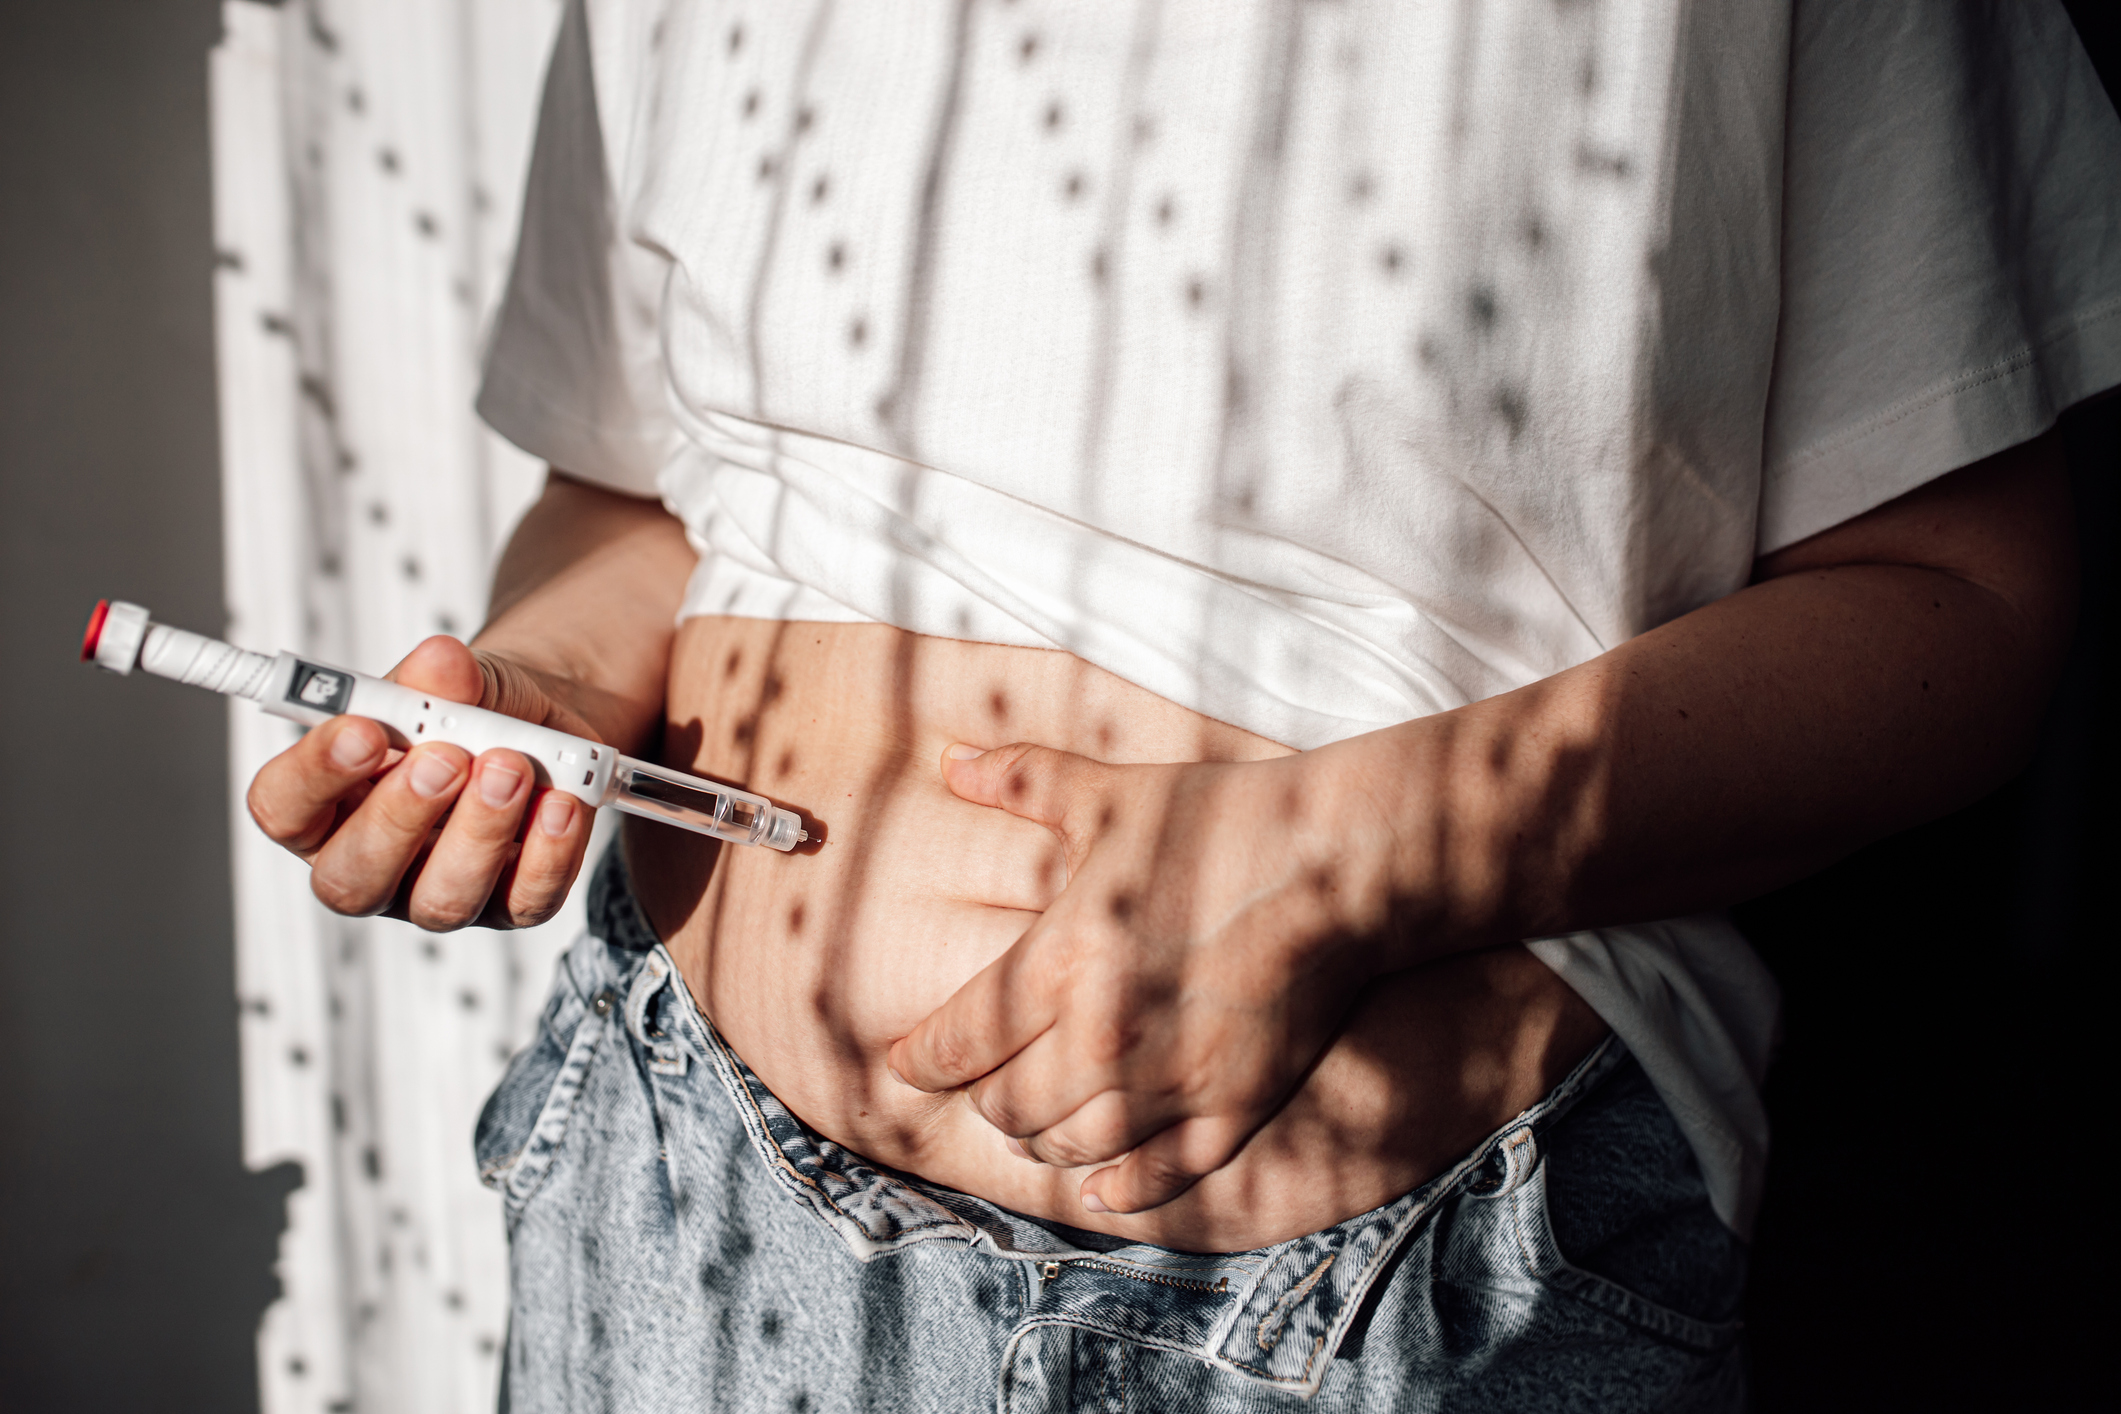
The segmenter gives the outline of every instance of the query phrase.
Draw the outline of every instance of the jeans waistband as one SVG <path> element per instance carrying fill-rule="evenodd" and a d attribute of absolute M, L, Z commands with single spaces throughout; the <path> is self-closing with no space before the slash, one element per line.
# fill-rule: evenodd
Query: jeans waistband
<path fill-rule="evenodd" d="M 1493 1164 L 1505 1189 L 1521 1180 L 1534 1133 L 1554 1121 L 1627 1055 L 1610 1037 L 1546 1097 L 1489 1136 L 1447 1170 L 1395 1201 L 1321 1231 L 1253 1251 L 1199 1255 L 1140 1243 L 1090 1252 L 1021 1214 L 956 1190 L 886 1169 L 810 1130 L 760 1081 L 695 1004 L 672 962 L 632 899 L 616 847 L 597 870 L 588 901 L 591 934 L 565 962 L 583 1005 L 621 1010 L 625 1026 L 659 1076 L 681 1078 L 705 1066 L 727 1094 L 755 1150 L 779 1186 L 839 1237 L 853 1256 L 864 1263 L 924 1242 L 960 1242 L 1003 1260 L 1030 1264 L 1035 1274 L 1031 1304 L 1012 1341 L 1038 1325 L 1071 1325 L 1186 1354 L 1281 1390 L 1313 1394 L 1370 1291 L 1405 1242 L 1438 1207 Z"/>

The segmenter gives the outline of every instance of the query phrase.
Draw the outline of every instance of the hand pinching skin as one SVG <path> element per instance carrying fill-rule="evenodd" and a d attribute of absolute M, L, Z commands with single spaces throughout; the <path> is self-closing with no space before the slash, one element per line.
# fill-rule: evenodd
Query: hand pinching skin
<path fill-rule="evenodd" d="M 1280 1109 L 1329 1041 L 1378 963 L 1359 912 L 1365 891 L 1342 886 L 1350 860 L 1333 856 L 1344 821 L 1314 787 L 1311 756 L 1255 762 L 1120 766 L 1018 743 L 988 751 L 954 745 L 942 763 L 948 785 L 960 796 L 1046 825 L 1064 845 L 1070 879 L 1063 893 L 1017 943 L 891 1049 L 891 1069 L 908 1084 L 929 1092 L 965 1086 L 974 1105 L 1026 1158 L 1067 1168 L 1110 1163 L 1084 1179 L 1080 1199 L 1089 1212 L 1137 1212 L 1166 1203 L 1224 1164 Z"/>

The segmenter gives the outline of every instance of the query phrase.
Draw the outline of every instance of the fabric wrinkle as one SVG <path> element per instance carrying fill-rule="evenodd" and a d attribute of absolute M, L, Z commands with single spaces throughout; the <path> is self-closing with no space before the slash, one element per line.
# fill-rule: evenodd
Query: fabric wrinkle
<path fill-rule="evenodd" d="M 626 895 L 616 851 L 599 868 L 595 926 L 560 962 L 553 1018 L 577 1040 L 603 1034 L 632 1043 L 594 1047 L 573 1079 L 515 1066 L 488 1111 L 521 1115 L 526 1107 L 510 1086 L 547 1084 L 537 1123 L 567 1089 L 598 1116 L 594 1137 L 552 1146 L 548 1173 L 516 1203 L 512 1226 L 518 1295 L 508 1356 L 511 1407 L 524 1410 L 669 1399 L 676 1391 L 732 1408 L 772 1408 L 798 1374 L 817 1400 L 878 1397 L 858 1366 L 897 1349 L 892 1377 L 909 1383 L 890 1408 L 928 1408 L 923 1390 L 954 1389 L 953 1408 L 973 1378 L 1004 1408 L 1090 1408 L 1071 1399 L 1133 1397 L 1137 1407 L 1174 1407 L 1168 1390 L 1190 1386 L 1210 1407 L 1262 1411 L 1290 1398 L 1320 1409 L 1363 1408 L 1396 1382 L 1468 1379 L 1508 1358 L 1549 1321 L 1601 1320 L 1628 1332 L 1626 1301 L 1573 1302 L 1570 1274 L 1537 1243 L 1469 1231 L 1465 1213 L 1496 1212 L 1535 1188 L 1540 1134 L 1580 1113 L 1595 1117 L 1616 1076 L 1639 1073 L 1618 1041 L 1603 1042 L 1555 1091 L 1413 1193 L 1331 1228 L 1248 1253 L 1187 1253 L 1131 1242 L 1096 1251 L 989 1202 L 874 1166 L 804 1127 L 722 1041 Z M 1730 1346 L 1674 1346 L 1674 1320 L 1648 1324 L 1661 1361 L 1690 1378 L 1735 1359 Z M 908 1331 L 884 1344 L 839 1338 L 877 1318 L 880 1274 Z M 604 1333 L 627 1328 L 630 1369 L 583 1346 L 582 1312 Z M 616 1269 L 602 1259 L 600 1233 L 614 1222 L 652 1245 Z M 1452 1290 L 1470 1291 L 1488 1316 L 1438 1328 L 1432 1306 Z M 1645 1143 L 1689 1166 L 1687 1147 L 1660 1108 Z M 1365 1353 L 1351 1359 L 1341 1348 L 1363 1312 Z M 804 1320 L 756 1314 L 789 1310 L 791 1282 L 803 1291 Z M 1448 1351 L 1465 1338 L 1489 1350 L 1473 1362 Z M 659 1065 L 660 1045 L 676 1046 L 686 1064 Z M 601 1016 L 587 1002 L 610 992 L 622 999 Z M 801 1344 L 799 1367 L 775 1363 Z"/>

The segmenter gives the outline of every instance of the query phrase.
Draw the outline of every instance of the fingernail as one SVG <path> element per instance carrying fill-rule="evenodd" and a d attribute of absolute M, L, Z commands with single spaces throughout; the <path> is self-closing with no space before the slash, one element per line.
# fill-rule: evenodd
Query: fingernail
<path fill-rule="evenodd" d="M 490 762 L 481 767 L 479 775 L 480 797 L 489 807 L 498 808 L 506 805 L 513 797 L 522 779 L 521 773 L 512 767 L 496 762 Z"/>
<path fill-rule="evenodd" d="M 892 1067 L 887 1064 L 887 1071 L 893 1080 L 902 1085 L 907 1085 L 910 1089 L 910 1083 Z"/>
<path fill-rule="evenodd" d="M 340 730 L 333 741 L 329 752 L 332 762 L 342 769 L 352 771 L 371 765 L 382 753 L 373 733 L 349 726 Z"/>
<path fill-rule="evenodd" d="M 549 794 L 538 810 L 538 826 L 547 836 L 558 837 L 565 835 L 571 827 L 574 819 L 574 801 L 572 797 L 556 790 Z"/>
<path fill-rule="evenodd" d="M 1019 1159 L 1036 1162 L 1024 1147 L 1015 1137 L 1005 1137 L 1005 1145 L 1009 1152 Z"/>
<path fill-rule="evenodd" d="M 945 754 L 951 760 L 969 760 L 976 759 L 985 754 L 983 749 L 961 743 L 955 743 L 948 747 Z"/>
<path fill-rule="evenodd" d="M 1081 1204 L 1085 1210 L 1093 1213 L 1102 1214 L 1108 1213 L 1110 1209 L 1094 1194 L 1085 1193 L 1081 1195 Z"/>
<path fill-rule="evenodd" d="M 431 750 L 415 753 L 410 772 L 410 783 L 414 792 L 422 798 L 434 798 L 456 781 L 459 771 L 454 762 L 444 758 L 440 751 Z"/>

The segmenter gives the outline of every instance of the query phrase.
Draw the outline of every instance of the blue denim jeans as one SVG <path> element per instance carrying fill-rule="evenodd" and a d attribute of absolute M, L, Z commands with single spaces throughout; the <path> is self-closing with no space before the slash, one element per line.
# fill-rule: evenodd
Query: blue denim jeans
<path fill-rule="evenodd" d="M 503 1194 L 511 1244 L 512 1306 L 500 1405 L 507 1411 L 1007 1411 L 1733 1410 L 1744 1402 L 1737 1315 L 1745 1248 L 1713 1215 L 1690 1149 L 1632 1057 L 1609 1039 L 1549 1095 L 1411 1194 L 1323 1231 L 1250 1252 L 1196 1255 L 1065 1229 L 876 1165 L 811 1131 L 775 1098 L 702 1016 L 608 858 L 591 891 L 591 931 L 563 957 L 536 1042 L 513 1061 L 477 1127 L 481 1176 Z"/>

